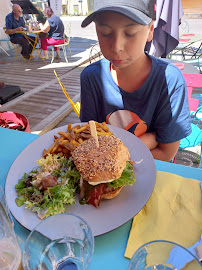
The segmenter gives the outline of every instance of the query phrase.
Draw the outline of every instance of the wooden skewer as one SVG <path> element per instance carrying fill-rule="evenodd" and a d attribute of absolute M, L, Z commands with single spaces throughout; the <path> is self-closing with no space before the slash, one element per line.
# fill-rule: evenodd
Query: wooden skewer
<path fill-rule="evenodd" d="M 96 126 L 94 121 L 89 121 L 90 128 L 91 134 L 91 136 L 95 139 L 97 148 L 99 148 L 99 145 L 97 133 Z"/>

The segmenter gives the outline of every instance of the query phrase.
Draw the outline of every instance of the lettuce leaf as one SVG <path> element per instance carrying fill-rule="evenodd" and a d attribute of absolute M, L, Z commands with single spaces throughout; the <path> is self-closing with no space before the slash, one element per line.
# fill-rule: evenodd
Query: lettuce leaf
<path fill-rule="evenodd" d="M 133 184 L 136 180 L 136 178 L 133 171 L 133 164 L 132 166 L 128 160 L 126 163 L 126 166 L 123 171 L 121 177 L 107 184 L 108 187 L 111 187 L 115 189 L 122 186 L 129 185 L 133 185 Z"/>
<path fill-rule="evenodd" d="M 51 215 L 57 214 L 65 212 L 66 205 L 70 205 L 75 203 L 75 194 L 78 187 L 78 183 L 80 179 L 80 175 L 73 162 L 71 157 L 69 160 L 59 155 L 48 155 L 48 159 L 40 159 L 37 163 L 39 164 L 39 168 L 30 172 L 28 175 L 26 172 L 15 187 L 17 194 L 16 203 L 19 207 L 24 204 L 26 208 L 30 209 L 34 212 L 37 212 L 38 216 L 42 219 Z M 57 177 L 58 184 L 54 187 L 50 187 L 46 190 L 40 190 L 34 185 L 34 181 L 41 169 L 50 172 Z M 51 172 L 51 168 L 54 170 Z"/>

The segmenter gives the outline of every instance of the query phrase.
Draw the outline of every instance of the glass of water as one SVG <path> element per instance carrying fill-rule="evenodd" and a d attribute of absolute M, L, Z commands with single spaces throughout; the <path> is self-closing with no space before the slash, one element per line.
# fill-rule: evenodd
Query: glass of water
<path fill-rule="evenodd" d="M 24 270 L 32 270 L 36 269 L 41 270 L 84 270 L 90 262 L 94 251 L 94 238 L 90 226 L 83 219 L 76 215 L 64 213 L 51 216 L 40 222 L 30 233 L 24 247 L 22 259 L 23 267 Z"/>
<path fill-rule="evenodd" d="M 149 242 L 140 247 L 134 254 L 130 262 L 128 270 L 171 270 L 192 269 L 197 270 L 202 269 L 202 265 L 195 255 L 188 250 L 182 246 L 172 242 L 163 240 L 159 240 L 155 241 Z M 186 268 L 187 266 L 188 264 L 188 268 Z"/>
<path fill-rule="evenodd" d="M 5 199 L 3 190 L 1 186 L 0 187 L 0 270 L 17 270 L 21 268 L 20 263 L 21 265 L 21 250 L 16 237 L 14 230 L 14 224 Z"/>

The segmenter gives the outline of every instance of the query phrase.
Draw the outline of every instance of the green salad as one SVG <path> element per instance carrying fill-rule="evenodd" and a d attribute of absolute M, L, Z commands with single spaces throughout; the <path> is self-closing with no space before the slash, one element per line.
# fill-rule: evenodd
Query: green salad
<path fill-rule="evenodd" d="M 54 214 L 65 213 L 65 206 L 75 203 L 75 194 L 79 186 L 80 175 L 73 162 L 71 157 L 68 161 L 64 156 L 58 155 L 53 155 L 49 154 L 46 158 L 42 158 L 36 162 L 38 165 L 38 167 L 29 173 L 25 173 L 24 175 L 15 186 L 17 193 L 16 203 L 19 207 L 25 204 L 25 208 L 31 209 L 33 212 L 37 212 L 38 216 L 42 219 Z"/>

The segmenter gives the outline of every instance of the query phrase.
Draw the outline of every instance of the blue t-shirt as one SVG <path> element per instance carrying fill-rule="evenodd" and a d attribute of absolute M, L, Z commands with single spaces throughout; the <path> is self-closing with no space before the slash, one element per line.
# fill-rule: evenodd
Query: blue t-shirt
<path fill-rule="evenodd" d="M 57 39 L 63 39 L 64 31 L 64 25 L 62 21 L 58 16 L 54 15 L 52 15 L 49 19 L 48 17 L 49 26 L 50 24 L 50 29 L 48 33 L 48 36 L 56 40 Z"/>
<path fill-rule="evenodd" d="M 113 79 L 110 70 L 110 61 L 103 59 L 85 68 L 81 75 L 81 104 L 80 121 L 85 122 L 91 120 L 101 122 L 105 121 L 110 124 L 123 128 L 139 136 L 147 132 L 156 132 L 156 138 L 159 143 L 171 143 L 182 139 L 191 133 L 191 126 L 188 102 L 186 84 L 185 80 L 181 72 L 177 67 L 162 60 L 149 56 L 152 60 L 152 68 L 148 77 L 141 87 L 131 93 L 126 92 L 117 85 Z"/>
<path fill-rule="evenodd" d="M 16 20 L 14 16 L 14 13 L 13 12 L 9 13 L 6 17 L 6 28 L 9 29 L 15 29 L 19 27 L 24 27 L 25 25 L 25 21 L 24 21 L 23 17 L 19 17 L 19 20 Z M 9 34 L 11 41 L 12 39 L 13 38 L 18 36 L 18 37 L 20 36 L 24 38 L 23 34 L 19 33 Z"/>

